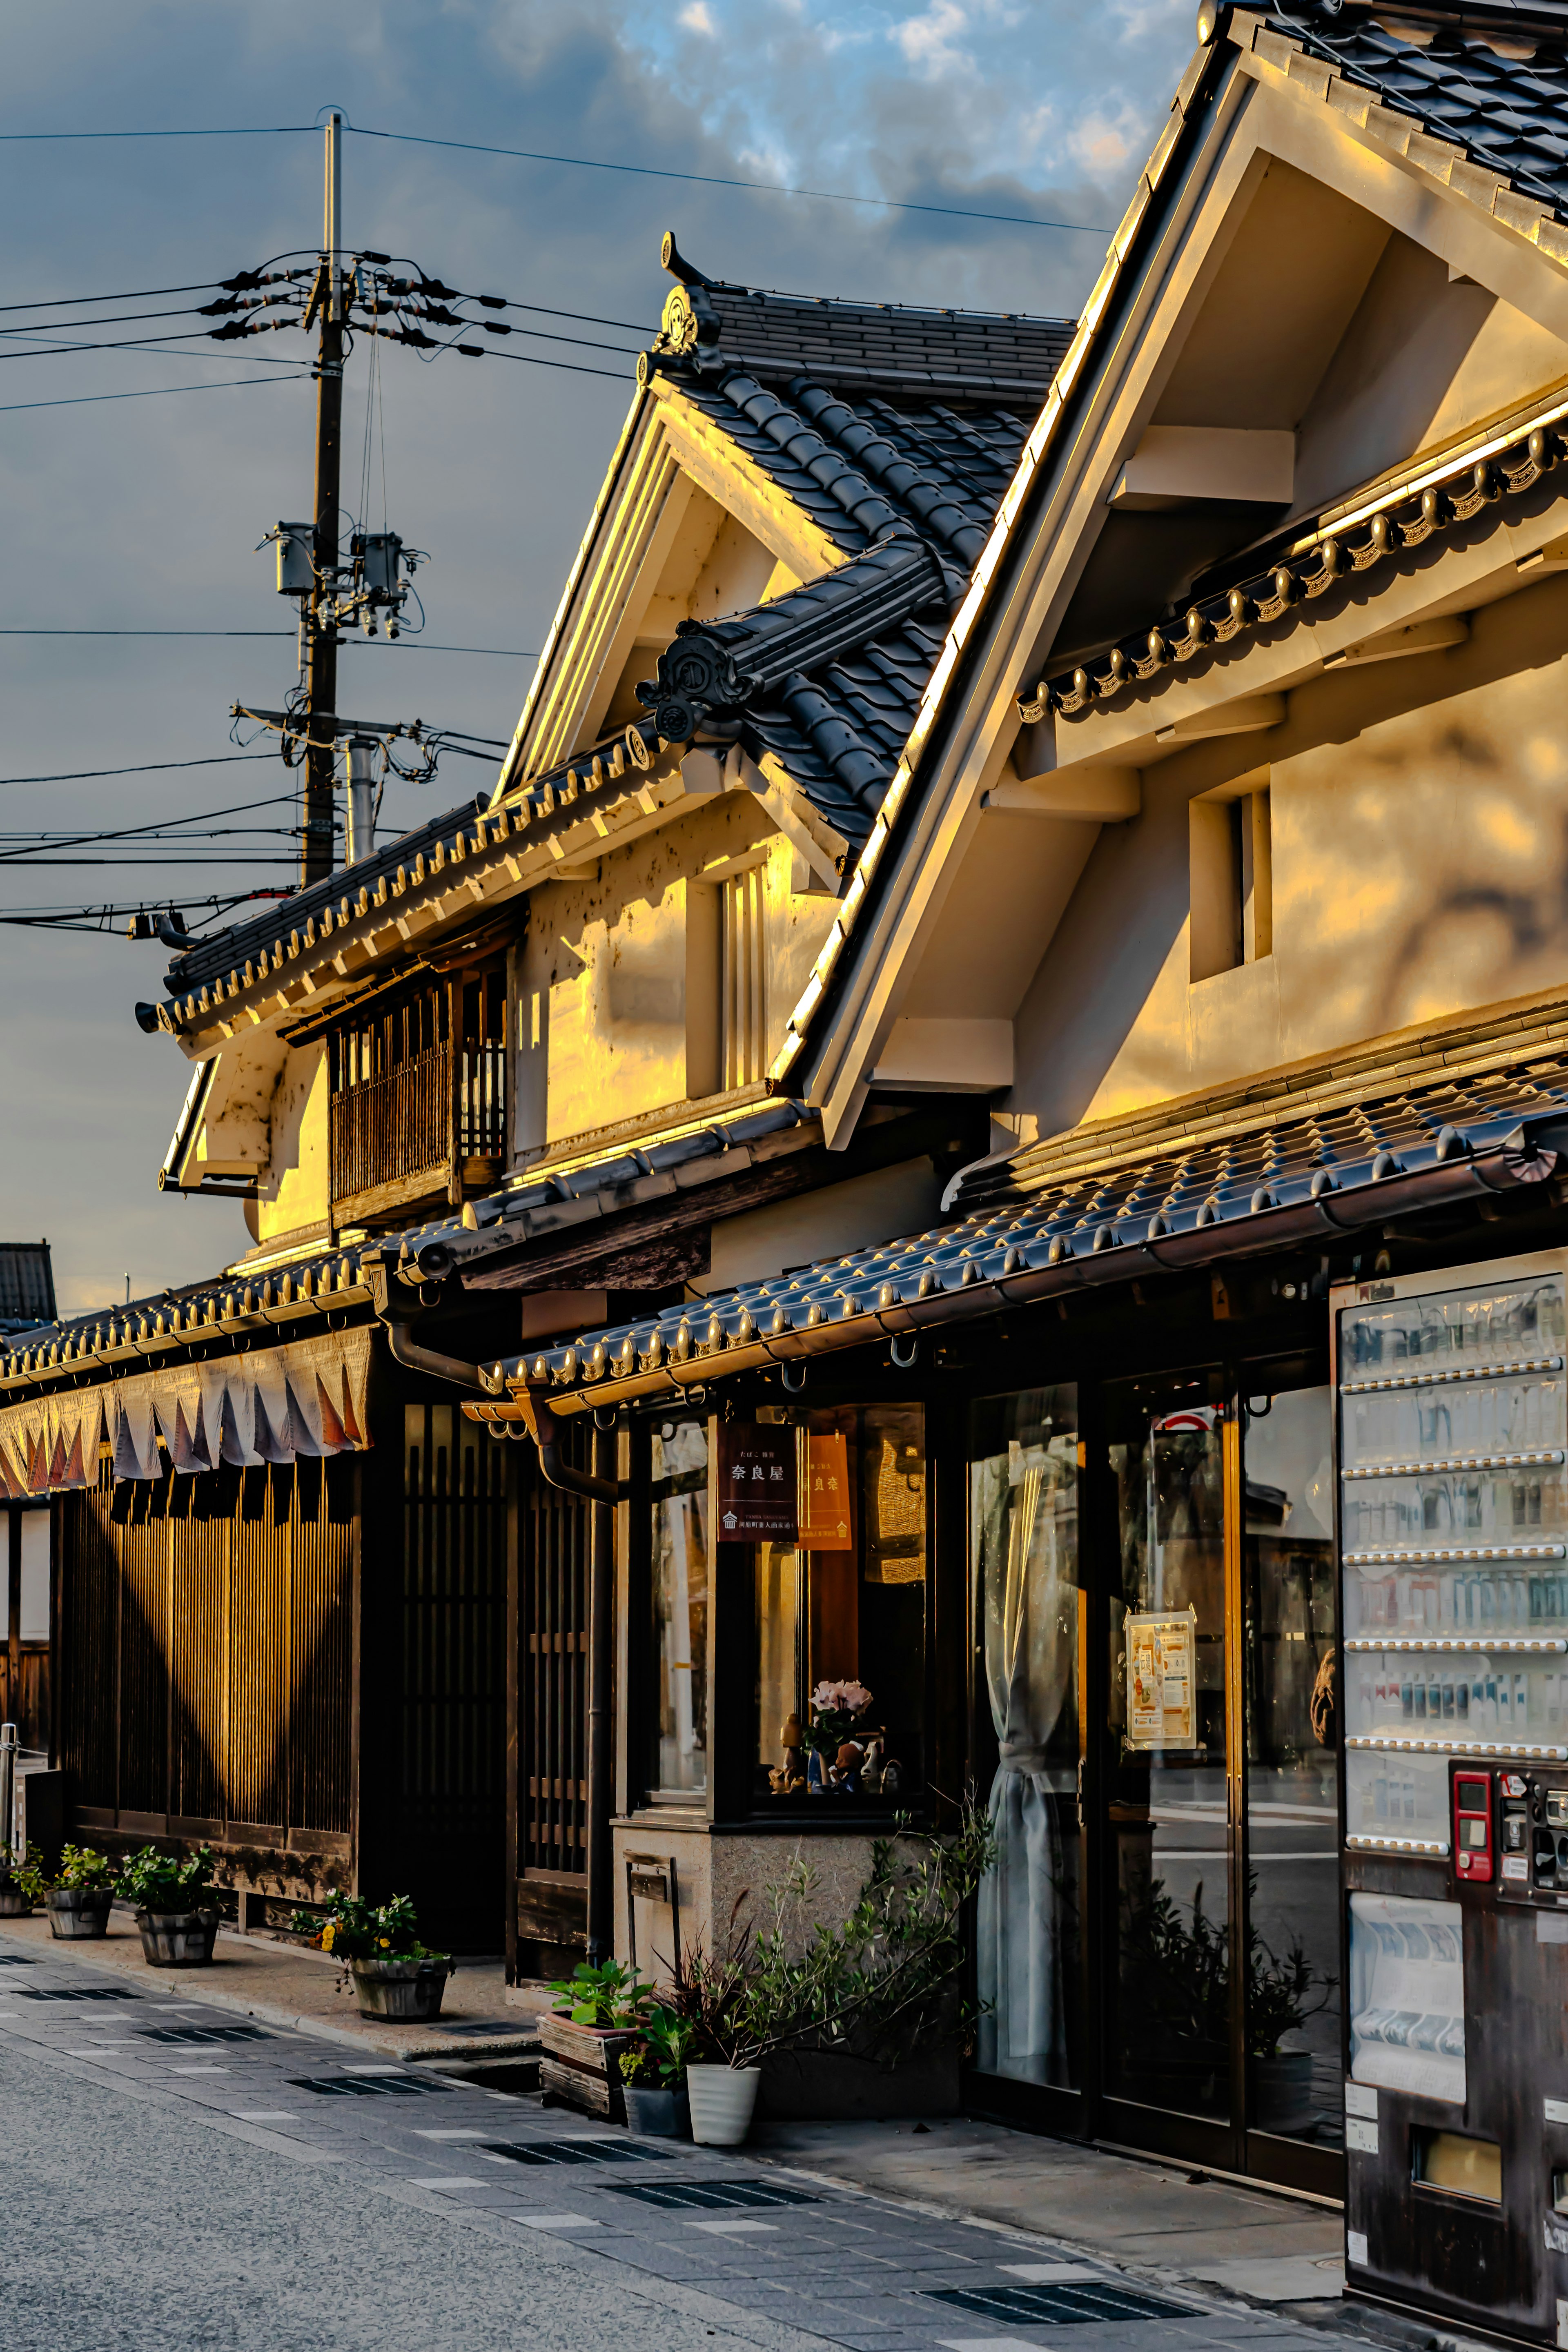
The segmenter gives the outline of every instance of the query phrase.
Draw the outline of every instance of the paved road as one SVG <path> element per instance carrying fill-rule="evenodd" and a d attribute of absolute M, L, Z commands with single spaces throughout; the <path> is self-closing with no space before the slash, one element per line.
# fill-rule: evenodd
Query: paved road
<path fill-rule="evenodd" d="M 440 2081 L 420 2067 L 357 2063 L 337 2045 L 247 2024 L 202 2003 L 190 1978 L 149 1996 L 68 1958 L 0 1939 L 0 2307 L 5 2352 L 681 2352 L 726 2345 L 816 2352 L 826 2343 L 860 2352 L 1014 2352 L 1057 2344 L 1076 2352 L 1214 2352 L 1234 2346 L 1322 2352 L 1323 2336 L 1283 2317 L 1151 2283 L 1037 2236 L 957 2221 L 752 2156 L 635 2142 L 526 2100 Z"/>

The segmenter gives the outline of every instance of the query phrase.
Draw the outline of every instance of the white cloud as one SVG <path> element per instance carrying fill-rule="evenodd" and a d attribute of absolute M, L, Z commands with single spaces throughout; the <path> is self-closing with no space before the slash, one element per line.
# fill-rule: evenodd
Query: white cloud
<path fill-rule="evenodd" d="M 909 65 L 928 80 L 957 74 L 972 78 L 978 70 L 973 50 L 957 47 L 958 38 L 972 35 L 970 13 L 958 0 L 933 0 L 923 13 L 890 28 L 890 36 Z"/>
<path fill-rule="evenodd" d="M 1124 102 L 1113 115 L 1104 110 L 1092 110 L 1081 118 L 1065 142 L 1066 152 L 1083 168 L 1098 177 L 1111 177 L 1142 152 L 1148 140 L 1147 126 L 1138 110 Z"/>
<path fill-rule="evenodd" d="M 715 37 L 717 29 L 706 0 L 689 0 L 689 4 L 679 11 L 677 21 L 687 29 L 710 37 Z"/>

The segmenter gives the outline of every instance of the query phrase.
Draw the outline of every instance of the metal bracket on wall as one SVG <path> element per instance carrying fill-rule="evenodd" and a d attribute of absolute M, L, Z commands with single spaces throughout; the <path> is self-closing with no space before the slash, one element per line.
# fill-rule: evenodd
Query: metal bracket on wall
<path fill-rule="evenodd" d="M 672 1934 L 671 1965 L 679 1966 L 679 1898 L 677 1857 L 627 1853 L 626 1858 L 627 1897 L 627 1928 L 629 1966 L 635 1970 L 637 1965 L 635 1903 L 637 1898 L 667 1905 L 671 1912 Z"/>

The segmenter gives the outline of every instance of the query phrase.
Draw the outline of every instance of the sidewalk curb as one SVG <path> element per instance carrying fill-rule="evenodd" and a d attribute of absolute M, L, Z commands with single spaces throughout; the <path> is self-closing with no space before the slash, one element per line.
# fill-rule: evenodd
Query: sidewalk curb
<path fill-rule="evenodd" d="M 447 2037 L 410 2046 L 391 2044 L 378 2036 L 283 2008 L 205 1984 L 204 1971 L 180 1969 L 153 1979 L 158 1986 L 192 1983 L 201 2002 L 289 2031 L 297 2032 L 345 2047 L 369 2051 L 377 2055 L 413 2063 L 448 2058 L 534 2055 L 538 2050 L 537 2036 L 517 2033 L 463 2038 L 457 2047 L 449 2047 Z M 122 1980 L 136 1979 L 137 1973 L 93 1951 L 93 1939 L 73 1939 L 58 1954 Z M 5 1937 L 0 1928 L 0 1940 L 23 1941 Z"/>

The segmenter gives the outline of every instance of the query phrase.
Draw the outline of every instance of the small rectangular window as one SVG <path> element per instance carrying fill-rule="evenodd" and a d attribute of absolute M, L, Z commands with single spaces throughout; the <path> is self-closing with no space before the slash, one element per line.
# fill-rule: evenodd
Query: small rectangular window
<path fill-rule="evenodd" d="M 22 1642 L 47 1642 L 50 1637 L 50 1514 L 47 1509 L 30 1509 L 22 1514 L 21 1579 L 19 1633 Z"/>
<path fill-rule="evenodd" d="M 1500 2145 L 1444 2130 L 1416 2128 L 1412 2135 L 1413 2179 L 1426 2186 L 1494 2205 L 1501 2204 L 1501 2160 Z"/>
<path fill-rule="evenodd" d="M 1190 977 L 1193 983 L 1272 954 L 1272 872 L 1270 793 L 1267 785 L 1225 797 L 1197 799 L 1189 807 L 1190 884 Z"/>

